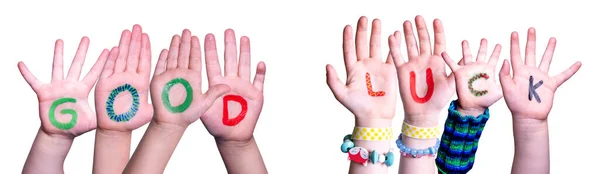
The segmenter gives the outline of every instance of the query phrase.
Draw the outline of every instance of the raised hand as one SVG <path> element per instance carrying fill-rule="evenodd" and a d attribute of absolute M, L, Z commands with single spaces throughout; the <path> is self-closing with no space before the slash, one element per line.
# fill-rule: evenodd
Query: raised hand
<path fill-rule="evenodd" d="M 161 53 L 157 64 L 151 84 L 151 93 L 155 114 L 154 120 L 158 123 L 164 123 L 173 124 L 185 127 L 197 120 L 204 112 L 210 108 L 216 99 L 230 90 L 228 86 L 221 84 L 216 84 L 210 87 L 204 96 L 201 89 L 202 80 L 202 58 L 199 40 L 196 36 L 191 36 L 191 32 L 187 29 L 183 31 L 182 36 L 177 35 L 173 36 L 169 50 L 164 49 Z"/>
<path fill-rule="evenodd" d="M 390 36 L 388 40 L 391 54 L 395 63 L 400 89 L 400 94 L 403 104 L 405 112 L 405 122 L 413 125 L 425 127 L 436 126 L 439 118 L 439 112 L 446 107 L 450 99 L 454 94 L 454 86 L 455 82 L 453 73 L 447 76 L 444 63 L 440 54 L 446 50 L 446 44 L 442 22 L 438 19 L 434 20 L 433 24 L 435 45 L 432 52 L 430 38 L 424 18 L 418 15 L 415 20 L 419 41 L 418 45 L 415 38 L 411 22 L 406 20 L 403 25 L 404 29 L 405 41 L 407 45 L 408 62 L 405 62 L 400 49 L 401 36 L 399 30 Z"/>
<path fill-rule="evenodd" d="M 554 94 L 557 88 L 575 74 L 581 66 L 581 62 L 577 62 L 557 76 L 549 77 L 548 72 L 556 45 L 556 39 L 551 37 L 538 67 L 536 67 L 536 34 L 534 28 L 529 28 L 527 37 L 527 41 L 525 51 L 525 63 L 523 64 L 520 51 L 518 32 L 511 33 L 511 42 L 510 55 L 513 72 L 513 76 L 510 75 L 510 68 L 506 59 L 500 71 L 500 80 L 505 100 L 515 119 L 525 119 L 546 120 L 549 113 L 552 107 Z"/>
<path fill-rule="evenodd" d="M 390 126 L 395 113 L 396 103 L 396 85 L 395 70 L 391 59 L 388 55 L 387 61 L 383 63 L 381 53 L 381 22 L 377 19 L 372 20 L 372 27 L 370 37 L 370 41 L 367 40 L 368 34 L 368 19 L 364 16 L 359 19 L 356 34 L 356 39 L 354 41 L 352 27 L 349 25 L 345 26 L 343 34 L 343 45 L 344 59 L 347 79 L 345 84 L 339 79 L 336 71 L 332 65 L 326 65 L 327 75 L 327 83 L 337 100 L 355 115 L 356 122 L 358 127 L 381 127 Z"/>
<path fill-rule="evenodd" d="M 208 76 L 209 89 L 226 84 L 232 90 L 215 101 L 208 111 L 200 118 L 207 129 L 217 140 L 230 141 L 249 141 L 253 136 L 253 132 L 263 106 L 263 86 L 265 78 L 266 66 L 262 61 L 258 63 L 255 76 L 253 82 L 250 82 L 251 71 L 250 46 L 250 41 L 248 37 L 243 36 L 240 40 L 240 45 L 239 62 L 237 57 L 238 55 L 235 35 L 233 30 L 229 29 L 225 31 L 224 71 L 224 75 L 222 74 L 217 51 L 215 37 L 211 34 L 206 34 L 204 47 L 205 53 L 207 78 Z"/>
<path fill-rule="evenodd" d="M 88 74 L 80 81 L 81 70 L 85 60 L 89 44 L 89 39 L 83 36 L 66 78 L 63 75 L 63 40 L 57 40 L 55 45 L 51 84 L 43 84 L 31 73 L 23 62 L 18 62 L 18 67 L 23 77 L 38 96 L 40 117 L 42 124 L 41 130 L 50 135 L 65 135 L 71 137 L 77 136 L 96 128 L 97 123 L 94 113 L 89 105 L 88 100 L 89 92 L 95 84 L 107 58 L 108 54 L 108 50 L 103 50 L 100 56 Z"/>
<path fill-rule="evenodd" d="M 114 47 L 110 52 L 109 56 L 95 91 L 95 96 L 98 125 L 99 129 L 121 131 L 131 131 L 149 122 L 152 117 L 153 111 L 151 106 L 148 102 L 148 94 L 151 58 L 149 37 L 146 33 L 142 33 L 142 29 L 139 25 L 135 25 L 132 33 L 128 30 L 123 31 L 118 48 Z"/>
<path fill-rule="evenodd" d="M 495 76 L 495 71 L 502 47 L 497 43 L 488 61 L 486 61 L 488 43 L 486 39 L 482 39 L 476 59 L 473 63 L 469 44 L 466 40 L 462 42 L 462 49 L 463 59 L 457 64 L 450 58 L 446 52 L 442 52 L 443 59 L 453 72 L 456 82 L 456 89 L 458 97 L 458 102 L 462 111 L 480 111 L 482 112 L 501 98 L 502 98 L 502 94 L 501 87 L 496 83 Z"/>

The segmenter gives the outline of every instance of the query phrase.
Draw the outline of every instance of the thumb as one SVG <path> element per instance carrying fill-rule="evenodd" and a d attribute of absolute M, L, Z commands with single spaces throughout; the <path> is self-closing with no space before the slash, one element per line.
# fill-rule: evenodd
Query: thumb
<path fill-rule="evenodd" d="M 339 78 L 338 79 L 337 73 L 333 66 L 328 64 L 326 67 L 326 71 L 327 83 L 330 89 L 334 95 L 337 100 L 342 100 L 340 99 L 344 98 L 345 90 L 345 86 Z"/>
<path fill-rule="evenodd" d="M 201 109 L 204 111 L 208 110 L 213 104 L 216 100 L 231 90 L 231 88 L 227 85 L 223 84 L 219 84 L 209 88 L 206 93 L 202 95 L 201 99 L 202 103 Z"/>
<path fill-rule="evenodd" d="M 447 78 L 446 76 L 446 82 L 447 80 L 448 87 L 454 90 L 456 89 L 456 74 L 455 76 L 454 72 L 453 72 L 449 74 Z"/>
<path fill-rule="evenodd" d="M 509 61 L 505 59 L 503 62 L 503 64 L 500 70 L 499 77 L 500 83 L 503 90 L 503 92 L 513 88 L 515 87 L 514 81 L 512 79 L 510 73 L 510 66 L 508 62 Z"/>

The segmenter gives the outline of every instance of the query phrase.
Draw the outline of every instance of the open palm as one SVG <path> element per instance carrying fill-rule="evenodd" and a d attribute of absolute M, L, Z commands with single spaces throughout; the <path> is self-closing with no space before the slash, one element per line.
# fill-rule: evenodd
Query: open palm
<path fill-rule="evenodd" d="M 195 36 L 192 37 L 190 30 L 183 30 L 182 36 L 176 35 L 172 38 L 169 50 L 163 50 L 159 57 L 151 84 L 151 93 L 155 114 L 154 120 L 160 123 L 176 124 L 185 127 L 194 122 L 207 110 L 211 107 L 215 100 L 230 90 L 228 86 L 224 85 L 217 85 L 213 86 L 207 91 L 206 95 L 202 95 L 202 67 L 200 46 L 199 39 Z"/>
<path fill-rule="evenodd" d="M 463 58 L 457 65 L 446 53 L 442 53 L 443 58 L 454 74 L 455 78 L 459 105 L 463 109 L 469 109 L 484 110 L 499 100 L 502 96 L 501 87 L 496 83 L 495 76 L 495 70 L 501 51 L 501 46 L 497 43 L 489 60 L 486 63 L 487 49 L 487 40 L 482 38 L 479 50 L 475 62 L 472 61 L 472 57 L 468 42 L 466 40 L 462 42 Z"/>
<path fill-rule="evenodd" d="M 400 89 L 400 94 L 406 115 L 405 120 L 414 125 L 423 126 L 436 126 L 439 118 L 439 112 L 445 108 L 450 99 L 454 94 L 454 74 L 446 75 L 445 65 L 440 54 L 446 50 L 446 46 L 443 26 L 440 20 L 436 19 L 433 23 L 435 46 L 432 54 L 430 39 L 425 21 L 422 16 L 417 16 L 415 20 L 419 42 L 419 46 L 414 35 L 412 25 L 410 21 L 405 21 L 403 25 L 406 45 L 407 43 L 408 62 L 405 62 L 400 50 L 400 41 L 401 35 L 399 31 L 390 36 L 388 40 L 391 52 L 396 68 Z"/>
<path fill-rule="evenodd" d="M 373 19 L 370 40 L 367 40 L 368 34 L 368 19 L 363 16 L 358 19 L 356 37 L 354 41 L 352 27 L 349 25 L 345 26 L 343 36 L 343 43 L 344 59 L 347 77 L 345 85 L 339 78 L 336 71 L 332 65 L 327 65 L 327 82 L 329 87 L 338 101 L 354 114 L 359 124 L 362 122 L 372 122 L 366 125 L 356 125 L 359 126 L 377 126 L 372 124 L 377 124 L 372 121 L 379 120 L 384 121 L 391 125 L 390 120 L 394 118 L 396 105 L 396 89 L 395 70 L 392 61 L 389 57 L 385 63 L 382 61 L 381 50 L 381 24 L 379 19 Z"/>
<path fill-rule="evenodd" d="M 253 82 L 250 82 L 251 71 L 250 46 L 249 38 L 244 36 L 240 38 L 240 45 L 239 62 L 237 52 L 236 37 L 233 30 L 229 29 L 225 31 L 224 72 L 222 76 L 214 35 L 210 34 L 206 35 L 204 47 L 206 62 L 206 70 L 210 89 L 220 85 L 228 85 L 232 90 L 218 99 L 214 103 L 201 118 L 208 131 L 217 139 L 228 141 L 247 141 L 251 139 L 263 105 L 263 86 L 265 78 L 266 66 L 262 61 L 258 63 L 255 76 Z"/>
<path fill-rule="evenodd" d="M 66 78 L 66 80 L 63 75 L 63 40 L 56 40 L 55 47 L 52 74 L 52 81 L 48 84 L 43 84 L 31 73 L 23 62 L 18 62 L 18 67 L 23 77 L 36 93 L 38 97 L 40 117 L 42 124 L 42 129 L 45 133 L 72 136 L 77 136 L 96 128 L 96 118 L 88 102 L 89 93 L 96 82 L 108 55 L 108 50 L 104 50 L 90 71 L 83 80 L 79 81 L 81 70 L 85 60 L 89 44 L 89 39 L 83 36 Z"/>
<path fill-rule="evenodd" d="M 549 77 L 548 72 L 556 44 L 556 38 L 550 38 L 548 45 L 540 63 L 539 67 L 536 67 L 536 35 L 534 27 L 528 30 L 527 42 L 525 50 L 525 63 L 523 65 L 520 50 L 518 33 L 514 31 L 511 35 L 511 61 L 513 72 L 513 78 L 510 74 L 510 68 L 506 59 L 500 71 L 500 80 L 505 100 L 513 115 L 518 119 L 525 119 L 546 120 L 552 107 L 554 94 L 557 88 L 576 73 L 582 64 L 577 62 L 557 76 L 553 77 Z"/>
<path fill-rule="evenodd" d="M 114 47 L 111 51 L 107 62 L 105 65 L 95 91 L 95 96 L 98 125 L 99 129 L 122 131 L 131 131 L 149 122 L 152 117 L 153 111 L 151 106 L 148 102 L 148 95 L 151 53 L 148 35 L 144 33 L 139 25 L 135 25 L 132 33 L 128 30 L 123 31 L 118 48 Z"/>

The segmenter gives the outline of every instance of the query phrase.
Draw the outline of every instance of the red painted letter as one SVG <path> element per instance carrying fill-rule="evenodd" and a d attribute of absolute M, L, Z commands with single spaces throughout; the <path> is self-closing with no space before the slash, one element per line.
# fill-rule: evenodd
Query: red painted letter
<path fill-rule="evenodd" d="M 227 95 L 223 97 L 223 116 L 222 121 L 224 125 L 230 126 L 234 126 L 240 123 L 244 118 L 247 112 L 248 107 L 247 102 L 243 97 L 236 95 Z M 236 117 L 231 119 L 229 118 L 228 107 L 228 101 L 234 101 L 240 103 L 241 107 L 241 111 Z"/>
<path fill-rule="evenodd" d="M 414 101 L 418 103 L 424 103 L 430 100 L 433 94 L 434 90 L 434 82 L 432 74 L 432 71 L 429 67 L 426 71 L 426 76 L 427 90 L 426 95 L 422 98 L 417 95 L 416 90 L 416 75 L 414 71 L 410 71 L 410 87 L 411 95 Z"/>
<path fill-rule="evenodd" d="M 366 73 L 366 82 L 368 93 L 371 96 L 375 96 L 373 97 L 380 96 L 384 96 L 385 94 L 385 92 L 384 91 L 380 91 L 374 92 L 372 86 L 371 80 L 370 78 L 370 74 L 368 73 Z"/>

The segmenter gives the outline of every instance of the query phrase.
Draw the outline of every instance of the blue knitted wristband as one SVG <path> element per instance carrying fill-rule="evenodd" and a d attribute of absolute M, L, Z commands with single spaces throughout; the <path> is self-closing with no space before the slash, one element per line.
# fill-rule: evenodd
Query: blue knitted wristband
<path fill-rule="evenodd" d="M 479 139 L 486 124 L 489 118 L 489 109 L 486 109 L 482 114 L 477 117 L 466 115 L 468 116 L 463 116 L 457 109 L 458 102 L 455 100 L 450 105 L 448 112 L 448 117 L 446 121 L 440 147 L 436 161 L 437 166 L 439 171 L 445 173 L 466 173 L 473 168 L 475 156 L 478 146 Z"/>

